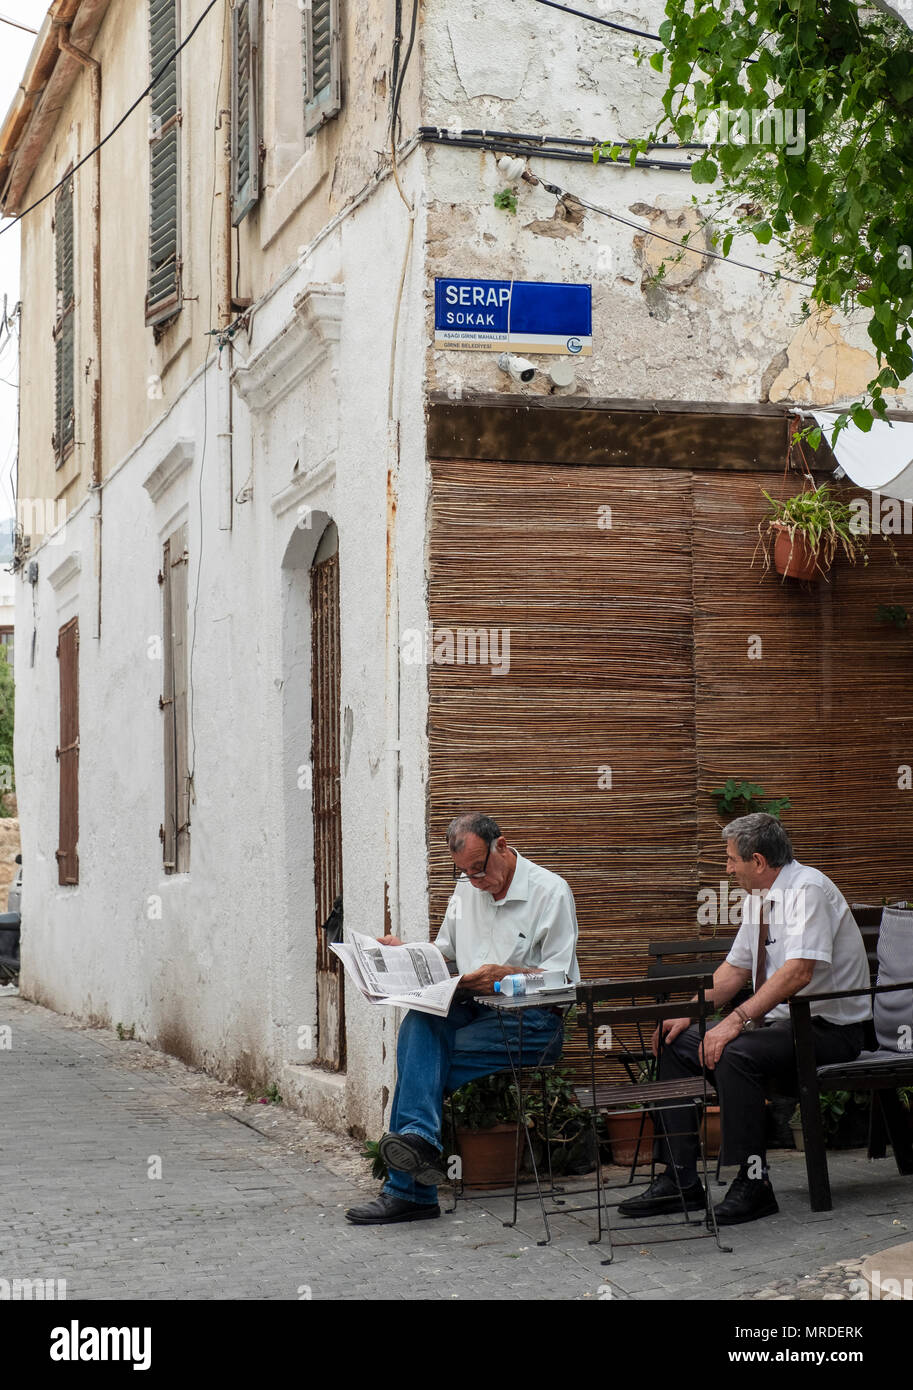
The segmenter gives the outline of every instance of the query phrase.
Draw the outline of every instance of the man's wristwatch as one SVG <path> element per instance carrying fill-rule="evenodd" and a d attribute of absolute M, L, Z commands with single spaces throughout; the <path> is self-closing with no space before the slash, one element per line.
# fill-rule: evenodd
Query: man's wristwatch
<path fill-rule="evenodd" d="M 758 1027 L 758 1023 L 745 1014 L 741 1008 L 737 1006 L 734 1011 L 741 1020 L 741 1032 L 753 1030 Z"/>

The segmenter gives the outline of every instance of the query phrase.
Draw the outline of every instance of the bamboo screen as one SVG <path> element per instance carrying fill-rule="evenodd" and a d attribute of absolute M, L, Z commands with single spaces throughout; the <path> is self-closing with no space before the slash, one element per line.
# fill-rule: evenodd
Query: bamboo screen
<path fill-rule="evenodd" d="M 709 791 L 731 776 L 761 783 L 768 795 L 789 795 L 793 808 L 784 814 L 799 859 L 828 873 L 851 900 L 913 896 L 913 790 L 898 789 L 898 767 L 913 761 L 913 640 L 907 631 L 877 621 L 878 604 L 913 607 L 913 540 L 895 537 L 896 567 L 883 540 L 872 540 L 868 568 L 841 563 L 814 590 L 749 567 L 765 505 L 759 488 L 780 496 L 780 475 L 448 461 L 434 464 L 429 608 L 435 637 L 446 629 L 510 630 L 509 671 L 492 675 L 492 663 L 429 664 L 431 931 L 440 923 L 452 885 L 451 859 L 442 838 L 449 819 L 461 809 L 480 809 L 497 817 L 511 845 L 570 881 L 581 927 L 578 954 L 583 978 L 641 973 L 649 939 L 697 935 L 697 888 L 725 876 L 720 817 Z"/>

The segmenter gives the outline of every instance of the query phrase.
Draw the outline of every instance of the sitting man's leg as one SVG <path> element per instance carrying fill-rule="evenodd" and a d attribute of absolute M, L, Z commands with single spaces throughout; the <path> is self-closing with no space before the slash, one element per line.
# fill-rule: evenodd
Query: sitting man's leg
<path fill-rule="evenodd" d="M 444 1179 L 446 1162 L 441 1155 L 441 1125 L 443 1094 L 455 1090 L 468 1081 L 489 1075 L 521 1061 L 518 1049 L 519 1025 L 515 1018 L 506 1019 L 503 1034 L 497 1014 L 481 1005 L 455 1003 L 446 1019 L 410 1011 L 400 1028 L 397 1056 L 398 1078 L 390 1120 L 391 1130 L 381 1141 L 390 1174 L 377 1201 L 350 1209 L 345 1215 L 358 1225 L 420 1219 L 439 1215 L 436 1183 Z M 563 1019 L 545 1008 L 524 1011 L 522 1066 L 558 1060 L 563 1040 Z M 392 1167 L 392 1160 L 408 1167 Z"/>
<path fill-rule="evenodd" d="M 631 1217 L 643 1217 L 667 1213 L 704 1209 L 706 1202 L 705 1190 L 698 1177 L 697 1166 L 700 1151 L 698 1137 L 698 1111 L 692 1103 L 653 1109 L 651 1113 L 655 1133 L 654 1156 L 657 1162 L 665 1162 L 665 1171 L 659 1174 L 644 1192 L 619 1204 L 618 1213 Z M 699 1058 L 700 1032 L 696 1023 L 662 1048 L 658 1079 L 669 1080 L 701 1075 L 702 1068 Z"/>
<path fill-rule="evenodd" d="M 397 1043 L 397 1079 L 390 1116 L 390 1132 L 381 1139 L 389 1175 L 378 1200 L 349 1209 L 345 1216 L 357 1225 L 421 1219 L 439 1215 L 435 1182 L 443 1175 L 440 1158 L 442 1097 L 457 1034 L 471 1023 L 476 1014 L 475 1005 L 454 1001 L 446 1018 L 409 1010 L 401 1022 Z M 393 1165 L 407 1162 L 408 1169 Z"/>
<path fill-rule="evenodd" d="M 778 1019 L 773 1023 L 740 1035 L 726 1046 L 713 1073 L 721 1107 L 722 1162 L 728 1165 L 739 1164 L 739 1172 L 716 1211 L 718 1224 L 739 1224 L 780 1211 L 769 1178 L 766 1150 L 766 1082 L 775 1078 L 781 1088 L 797 1092 L 794 1042 L 790 1019 Z M 852 1060 L 859 1053 L 864 1037 L 862 1025 L 834 1026 L 818 1019 L 812 1021 L 815 1056 L 818 1065 Z"/>

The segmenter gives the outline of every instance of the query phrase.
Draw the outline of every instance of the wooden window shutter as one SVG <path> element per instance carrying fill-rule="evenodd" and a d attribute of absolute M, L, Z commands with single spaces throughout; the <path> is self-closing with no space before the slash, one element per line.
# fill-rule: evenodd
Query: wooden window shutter
<path fill-rule="evenodd" d="M 326 121 L 337 115 L 341 107 L 340 0 L 304 0 L 303 13 L 303 75 L 306 135 L 312 134 Z"/>
<path fill-rule="evenodd" d="M 78 766 L 79 744 L 78 691 L 78 652 L 79 646 L 78 619 L 74 617 L 59 629 L 57 652 L 59 667 L 59 702 L 60 706 L 59 743 L 55 753 L 59 766 L 59 842 L 56 854 L 58 865 L 58 884 L 75 885 L 79 883 L 77 850 L 78 832 Z"/>
<path fill-rule="evenodd" d="M 170 59 L 178 44 L 179 21 L 177 0 L 149 0 L 150 50 L 150 74 L 152 78 L 164 68 L 161 76 L 150 92 L 149 171 L 150 203 L 148 285 L 145 306 L 146 324 L 159 323 L 179 312 L 182 302 L 181 275 L 180 162 L 180 131 L 181 123 L 179 58 Z"/>
<path fill-rule="evenodd" d="M 259 103 L 259 0 L 236 0 L 232 16 L 231 174 L 232 224 L 238 225 L 258 200 L 260 189 L 259 164 L 260 158 Z"/>
<path fill-rule="evenodd" d="M 189 783 L 187 717 L 187 608 L 188 584 L 187 527 L 185 522 L 164 542 L 162 577 L 163 590 L 163 691 L 160 703 L 163 714 L 164 790 L 164 817 L 161 833 L 165 872 L 187 872 L 189 868 Z"/>
<path fill-rule="evenodd" d="M 61 187 L 55 202 L 54 224 L 56 272 L 56 301 L 55 322 L 52 334 L 55 346 L 55 419 L 52 443 L 57 467 L 61 466 L 75 437 L 75 321 L 73 195 L 73 179 L 68 179 Z"/>

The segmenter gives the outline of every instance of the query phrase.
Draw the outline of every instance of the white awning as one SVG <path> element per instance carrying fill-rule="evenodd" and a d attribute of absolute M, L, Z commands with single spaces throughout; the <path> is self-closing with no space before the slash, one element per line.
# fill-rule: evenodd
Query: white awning
<path fill-rule="evenodd" d="M 913 500 L 913 423 L 904 421 L 889 423 L 876 419 L 867 434 L 851 422 L 839 434 L 836 445 L 831 445 L 837 461 L 854 484 L 872 491 L 903 500 Z M 837 413 L 813 411 L 813 416 L 829 444 L 833 426 L 838 417 Z"/>

